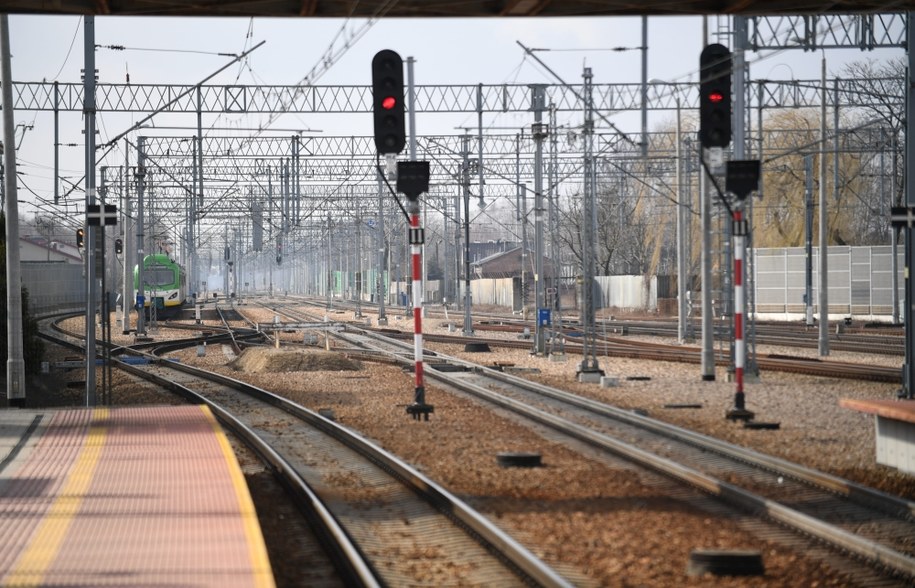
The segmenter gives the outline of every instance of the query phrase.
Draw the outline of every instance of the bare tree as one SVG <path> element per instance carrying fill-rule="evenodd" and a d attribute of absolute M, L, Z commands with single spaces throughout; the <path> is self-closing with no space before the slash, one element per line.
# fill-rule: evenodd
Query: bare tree
<path fill-rule="evenodd" d="M 871 59 L 852 62 L 846 65 L 841 72 L 846 90 L 840 97 L 852 110 L 852 123 L 858 125 L 873 121 L 874 125 L 886 129 L 884 148 L 889 149 L 893 155 L 890 165 L 893 170 L 904 170 L 904 153 L 900 147 L 904 142 L 905 118 L 905 86 L 907 63 L 903 57 L 879 62 Z M 895 173 L 893 201 L 896 206 L 903 201 L 904 187 L 903 174 Z M 888 170 L 881 170 L 880 174 L 886 174 Z"/>
<path fill-rule="evenodd" d="M 619 172 L 613 176 L 603 176 L 595 197 L 597 228 L 594 249 L 596 271 L 598 275 L 610 275 L 614 273 L 634 273 L 639 271 L 641 256 L 638 244 L 642 242 L 639 234 L 649 228 L 636 220 L 638 200 L 627 193 L 628 180 L 625 174 Z M 582 224 L 585 217 L 582 194 L 577 192 L 559 200 L 560 225 L 558 238 L 563 246 L 580 265 L 582 261 Z"/>
<path fill-rule="evenodd" d="M 755 207 L 754 228 L 754 243 L 761 247 L 791 247 L 802 246 L 806 239 L 807 181 L 804 157 L 812 157 L 810 185 L 812 189 L 810 204 L 815 207 L 818 203 L 819 181 L 819 159 L 822 155 L 819 131 L 819 113 L 807 108 L 806 110 L 783 110 L 768 118 L 766 124 L 764 169 L 764 199 Z M 867 222 L 878 212 L 870 199 L 861 195 L 867 192 L 868 182 L 863 171 L 870 157 L 870 147 L 846 139 L 838 155 L 839 183 L 835 198 L 828 199 L 827 239 L 830 244 L 845 245 L 859 245 L 868 244 Z M 826 155 L 827 187 L 831 195 L 834 163 L 830 139 Z"/>

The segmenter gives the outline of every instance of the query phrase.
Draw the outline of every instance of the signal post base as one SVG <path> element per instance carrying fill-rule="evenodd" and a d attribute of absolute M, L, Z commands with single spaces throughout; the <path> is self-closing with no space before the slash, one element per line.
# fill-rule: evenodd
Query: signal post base
<path fill-rule="evenodd" d="M 406 407 L 406 412 L 412 416 L 414 420 L 422 420 L 429 421 L 429 415 L 434 412 L 434 406 L 429 404 L 414 402 Z"/>
<path fill-rule="evenodd" d="M 732 408 L 727 411 L 726 416 L 727 420 L 737 420 L 750 421 L 755 417 L 755 413 L 744 408 Z"/>

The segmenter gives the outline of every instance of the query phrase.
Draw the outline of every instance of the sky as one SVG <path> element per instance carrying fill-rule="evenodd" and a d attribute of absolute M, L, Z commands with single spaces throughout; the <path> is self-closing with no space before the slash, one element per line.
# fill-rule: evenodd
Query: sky
<path fill-rule="evenodd" d="M 369 85 L 371 57 L 380 49 L 392 49 L 415 60 L 416 84 L 498 84 L 557 83 L 556 78 L 524 53 L 518 42 L 541 50 L 536 55 L 567 83 L 581 84 L 583 66 L 592 68 L 595 84 L 641 81 L 641 19 L 637 17 L 610 17 L 495 19 L 382 19 L 370 25 L 366 20 L 302 19 L 95 17 L 96 58 L 99 82 L 141 84 L 190 84 L 202 80 L 230 61 L 226 54 L 238 54 L 265 40 L 243 65 L 235 64 L 209 84 L 296 84 L 315 70 L 322 74 L 313 81 L 318 85 Z M 83 16 L 9 16 L 13 80 L 79 83 L 83 64 Z M 701 17 L 653 17 L 648 19 L 648 78 L 695 83 L 703 40 Z M 750 55 L 752 78 L 818 79 L 824 53 L 830 73 L 839 72 L 843 63 L 866 59 L 884 60 L 905 55 L 901 49 L 866 52 L 848 49 L 819 52 L 786 51 Z M 52 193 L 53 121 L 50 113 L 15 111 L 16 123 L 33 127 L 17 136 L 20 175 L 30 190 L 47 199 Z M 371 117 L 367 115 L 344 117 L 288 115 L 276 123 L 278 127 L 315 128 L 328 135 L 371 135 Z M 83 174 L 82 121 L 80 113 L 61 114 L 61 143 L 78 143 L 78 147 L 62 147 L 62 174 L 76 181 Z M 418 117 L 417 133 L 460 133 L 454 127 L 476 125 L 476 114 L 449 117 L 431 114 Z M 121 133 L 144 115 L 108 114 L 98 117 L 101 142 Z M 489 115 L 484 125 L 494 128 L 530 125 L 530 114 Z M 626 132 L 639 133 L 638 113 L 616 113 L 610 119 Z M 157 117 L 157 124 L 196 125 L 194 114 L 173 118 Z M 20 199 L 30 203 L 37 197 L 20 187 Z M 650 126 L 674 115 L 651 114 Z M 123 154 L 114 154 L 113 166 L 123 162 Z M 716 30 L 718 18 L 710 17 L 709 29 Z M 217 122 L 205 118 L 204 127 Z M 264 116 L 252 118 L 252 126 Z"/>

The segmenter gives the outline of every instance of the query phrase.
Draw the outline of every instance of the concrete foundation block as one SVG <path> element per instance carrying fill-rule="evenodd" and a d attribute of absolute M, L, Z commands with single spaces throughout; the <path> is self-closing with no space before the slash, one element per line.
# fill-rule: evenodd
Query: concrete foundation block
<path fill-rule="evenodd" d="M 599 384 L 601 388 L 606 388 L 617 387 L 619 384 L 619 378 L 616 376 L 601 376 L 600 379 Z"/>
<path fill-rule="evenodd" d="M 604 376 L 599 372 L 580 372 L 578 375 L 578 381 L 581 383 L 600 383 L 600 379 Z"/>

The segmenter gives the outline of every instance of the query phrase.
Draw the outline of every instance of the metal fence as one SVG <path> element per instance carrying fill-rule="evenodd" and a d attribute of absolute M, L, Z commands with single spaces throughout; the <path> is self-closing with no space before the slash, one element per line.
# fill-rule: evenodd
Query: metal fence
<path fill-rule="evenodd" d="M 902 247 L 897 250 L 897 294 L 893 295 L 892 246 L 834 246 L 827 248 L 828 278 L 828 314 L 834 319 L 849 317 L 868 319 L 888 318 L 892 316 L 894 303 L 900 309 L 904 298 L 904 268 Z M 806 308 L 805 304 L 807 255 L 804 248 L 761 248 L 754 251 L 754 277 L 756 312 L 761 317 L 794 319 L 804 315 Z M 813 270 L 810 278 L 813 309 L 819 315 L 818 300 L 820 286 L 818 248 L 813 248 L 810 262 Z"/>
<path fill-rule="evenodd" d="M 45 313 L 60 310 L 85 307 L 87 296 L 87 288 L 82 265 L 72 264 L 64 262 L 21 262 L 22 285 L 28 290 L 30 311 L 37 313 Z"/>

